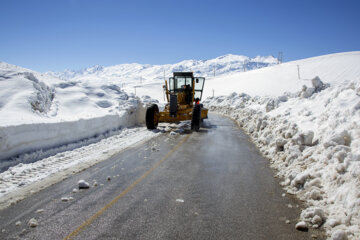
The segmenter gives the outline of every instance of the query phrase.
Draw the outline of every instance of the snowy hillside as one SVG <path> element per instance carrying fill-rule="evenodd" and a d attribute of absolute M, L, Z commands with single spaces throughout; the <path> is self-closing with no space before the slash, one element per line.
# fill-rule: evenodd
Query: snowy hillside
<path fill-rule="evenodd" d="M 208 97 L 203 103 L 215 112 L 230 116 L 250 135 L 261 151 L 270 161 L 271 166 L 277 170 L 277 177 L 281 178 L 281 183 L 289 194 L 294 194 L 307 203 L 307 207 L 300 216 L 307 226 L 316 228 L 323 226 L 331 239 L 360 239 L 360 110 L 360 52 L 350 52 L 316 57 L 287 63 L 245 73 L 238 73 L 211 80 L 207 83 L 210 87 L 220 86 L 215 93 L 227 94 L 227 96 Z M 297 65 L 300 69 L 300 79 L 298 78 Z"/>
<path fill-rule="evenodd" d="M 127 92 L 135 93 L 136 86 L 136 95 L 140 96 L 149 95 L 159 101 L 164 101 L 162 89 L 164 82 L 164 73 L 167 80 L 171 76 L 173 71 L 193 71 L 196 76 L 201 76 L 213 78 L 215 69 L 215 76 L 223 76 L 231 73 L 248 71 L 273 65 L 277 63 L 277 59 L 271 56 L 265 57 L 259 57 L 251 58 L 244 56 L 228 54 L 211 60 L 187 60 L 174 64 L 159 65 L 139 64 L 135 63 L 131 64 L 123 64 L 107 67 L 99 66 L 99 65 L 78 71 L 67 70 L 63 72 L 48 72 L 48 74 L 64 79 L 74 81 L 85 81 L 100 80 L 110 82 L 122 87 Z"/>
<path fill-rule="evenodd" d="M 253 96 L 256 95 L 278 96 L 286 92 L 293 92 L 297 91 L 304 85 L 311 86 L 311 79 L 317 76 L 329 83 L 341 83 L 346 80 L 359 80 L 360 72 L 360 52 L 348 52 L 346 53 L 332 54 L 289 62 L 254 71 L 235 73 L 230 74 L 226 76 L 220 76 L 214 79 L 207 79 L 205 86 L 205 96 L 212 96 L 214 88 L 215 95 L 226 95 L 235 91 L 240 92 L 244 92 Z"/>

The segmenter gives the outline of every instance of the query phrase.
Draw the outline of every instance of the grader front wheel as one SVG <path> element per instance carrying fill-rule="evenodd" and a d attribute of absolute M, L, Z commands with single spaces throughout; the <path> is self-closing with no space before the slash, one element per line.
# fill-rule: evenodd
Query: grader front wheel
<path fill-rule="evenodd" d="M 156 129 L 158 125 L 159 115 L 159 110 L 157 105 L 156 104 L 152 104 L 151 106 L 147 108 L 146 113 L 146 123 L 147 129 Z"/>

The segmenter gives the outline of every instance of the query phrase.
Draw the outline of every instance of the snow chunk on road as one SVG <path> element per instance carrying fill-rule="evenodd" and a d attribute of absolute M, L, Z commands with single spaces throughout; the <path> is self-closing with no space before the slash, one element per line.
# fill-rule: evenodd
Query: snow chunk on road
<path fill-rule="evenodd" d="M 44 209 L 39 209 L 35 212 L 38 213 L 43 213 L 44 211 Z"/>
<path fill-rule="evenodd" d="M 90 188 L 90 187 L 89 183 L 84 180 L 79 180 L 78 183 L 78 188 L 81 189 L 86 189 Z"/>
<path fill-rule="evenodd" d="M 31 218 L 28 223 L 29 226 L 33 228 L 37 227 L 39 225 L 37 220 L 35 218 Z"/>
<path fill-rule="evenodd" d="M 302 221 L 300 222 L 298 222 L 295 227 L 295 229 L 299 230 L 300 231 L 306 231 L 308 230 L 308 226 L 307 226 L 306 222 Z"/>
<path fill-rule="evenodd" d="M 62 197 L 61 200 L 62 202 L 66 202 L 70 201 L 74 199 L 73 197 Z"/>

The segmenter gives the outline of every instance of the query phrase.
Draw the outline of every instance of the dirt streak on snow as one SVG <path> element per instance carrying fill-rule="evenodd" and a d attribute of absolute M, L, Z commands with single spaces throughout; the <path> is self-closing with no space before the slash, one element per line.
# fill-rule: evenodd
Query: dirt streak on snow
<path fill-rule="evenodd" d="M 124 129 L 118 134 L 89 145 L 78 148 L 72 151 L 63 152 L 36 162 L 27 164 L 19 164 L 0 174 L 0 209 L 4 208 L 36 192 L 64 179 L 70 175 L 81 171 L 97 163 L 107 159 L 125 149 L 129 147 L 134 147 L 141 143 L 159 135 L 161 132 L 148 131 L 144 126 L 137 128 Z"/>

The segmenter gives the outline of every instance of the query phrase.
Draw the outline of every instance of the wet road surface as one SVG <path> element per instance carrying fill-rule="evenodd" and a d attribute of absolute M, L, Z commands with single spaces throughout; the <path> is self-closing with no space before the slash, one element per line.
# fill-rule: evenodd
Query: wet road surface
<path fill-rule="evenodd" d="M 311 239 L 314 234 L 321 240 L 322 232 L 299 232 L 294 228 L 301 210 L 296 206 L 300 203 L 288 196 L 282 198 L 283 191 L 268 164 L 248 138 L 231 120 L 215 115 L 210 115 L 210 119 L 204 121 L 204 127 L 198 132 L 172 136 L 167 133 L 149 141 L 138 147 L 129 149 L 113 157 L 44 190 L 0 212 L 0 239 L 184 239 Z M 84 179 L 92 185 L 90 189 L 72 192 L 80 179 Z M 26 223 L 32 218 L 36 218 L 40 225 L 31 229 Z M 72 197 L 75 199 L 63 202 L 61 197 Z M 285 220 L 290 220 L 291 224 L 286 224 Z M 98 186 L 92 186 L 95 180 Z M 15 225 L 20 220 L 22 225 Z M 111 180 L 106 180 L 109 175 Z"/>

